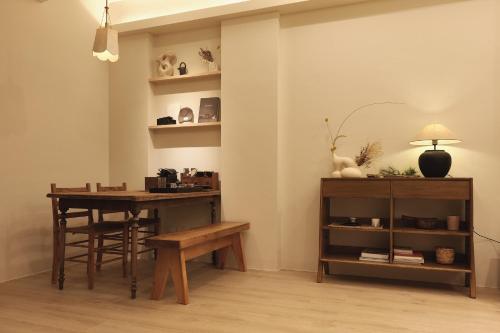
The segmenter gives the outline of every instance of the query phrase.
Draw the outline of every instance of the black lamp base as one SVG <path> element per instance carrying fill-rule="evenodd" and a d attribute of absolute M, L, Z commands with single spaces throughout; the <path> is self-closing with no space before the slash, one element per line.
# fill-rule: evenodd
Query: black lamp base
<path fill-rule="evenodd" d="M 452 159 L 450 154 L 443 150 L 427 150 L 419 156 L 419 166 L 420 170 L 425 177 L 446 177 L 451 167 Z"/>

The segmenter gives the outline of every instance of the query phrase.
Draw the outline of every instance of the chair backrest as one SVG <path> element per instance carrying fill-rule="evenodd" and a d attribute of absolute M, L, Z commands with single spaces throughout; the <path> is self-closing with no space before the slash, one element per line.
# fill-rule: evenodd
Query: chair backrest
<path fill-rule="evenodd" d="M 51 193 L 57 193 L 80 192 L 91 192 L 91 183 L 86 183 L 85 187 L 65 188 L 59 188 L 55 183 L 51 183 Z M 87 217 L 89 223 L 93 223 L 93 219 L 92 210 L 85 210 L 87 211 L 82 211 L 68 212 L 66 215 L 66 219 L 74 218 Z M 58 198 L 51 198 L 52 203 L 53 223 L 57 226 L 62 215 L 59 213 Z"/>
<path fill-rule="evenodd" d="M 106 192 L 123 191 L 127 191 L 127 185 L 124 181 L 121 186 L 106 186 L 108 187 L 102 186 L 100 182 L 96 184 L 97 188 L 97 192 Z M 98 213 L 98 217 L 100 222 L 104 220 L 104 214 L 123 213 L 124 217 L 127 221 L 129 219 L 129 215 L 128 211 L 123 211 L 99 210 Z"/>

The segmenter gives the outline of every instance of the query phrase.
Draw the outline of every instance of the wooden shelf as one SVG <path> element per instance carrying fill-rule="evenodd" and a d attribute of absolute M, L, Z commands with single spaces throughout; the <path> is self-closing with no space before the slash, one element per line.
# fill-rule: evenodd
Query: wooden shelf
<path fill-rule="evenodd" d="M 169 125 L 157 125 L 149 126 L 150 131 L 151 130 L 170 130 L 190 128 L 209 127 L 219 127 L 221 126 L 221 122 L 209 122 L 205 123 L 188 123 Z"/>
<path fill-rule="evenodd" d="M 404 227 L 396 227 L 392 229 L 394 233 L 411 234 L 419 234 L 432 235 L 455 236 L 470 236 L 470 232 L 466 231 L 452 231 L 444 229 L 423 229 Z"/>
<path fill-rule="evenodd" d="M 450 178 L 430 179 L 425 178 L 411 179 L 388 178 L 384 179 L 344 179 L 322 178 L 320 187 L 319 260 L 317 282 L 321 282 L 324 274 L 330 272 L 329 262 L 334 266 L 338 263 L 398 268 L 399 269 L 451 272 L 464 274 L 469 284 L 469 297 L 476 298 L 474 248 L 474 240 L 471 233 L 473 229 L 473 180 L 465 178 L 457 179 Z M 439 229 L 420 229 L 395 216 L 402 201 L 398 199 L 404 199 L 407 206 L 408 200 L 423 199 L 429 200 L 427 204 L 437 205 L 436 200 L 460 200 L 464 214 L 461 229 L 456 231 L 447 230 L 445 221 L 439 221 Z M 408 240 L 395 235 L 408 234 L 420 235 L 412 238 L 411 247 L 423 253 L 425 263 L 420 265 L 401 263 L 360 261 L 359 257 L 364 249 L 360 244 L 367 244 L 361 233 L 371 232 L 374 239 L 371 243 L 387 251 L 392 259 L 395 246 L 407 246 Z M 349 209 L 349 213 L 343 213 L 355 218 L 361 226 L 349 226 L 343 225 L 350 217 L 330 216 L 331 210 L 338 198 L 354 200 L 361 198 L 377 199 L 377 209 L 373 208 L 374 216 L 380 216 L 380 211 L 390 215 L 380 219 L 383 229 L 371 228 L 370 218 L 355 216 L 362 213 L 355 203 Z M 429 236 L 455 237 L 455 262 L 449 266 L 436 263 L 436 255 L 431 245 L 439 240 Z M 344 231 L 357 232 L 358 240 L 354 235 L 349 239 L 334 235 Z M 388 237 L 376 237 L 377 233 Z"/>
<path fill-rule="evenodd" d="M 206 78 L 213 78 L 220 77 L 221 75 L 221 71 L 215 71 L 213 72 L 207 72 L 195 74 L 191 74 L 171 76 L 152 78 L 149 81 L 150 83 L 157 84 L 165 83 L 170 82 L 176 82 L 181 81 L 194 80 Z"/>
<path fill-rule="evenodd" d="M 324 256 L 320 260 L 323 262 L 330 262 L 352 264 L 375 266 L 379 266 L 397 268 L 412 269 L 423 270 L 438 271 L 453 272 L 470 273 L 471 269 L 465 264 L 457 263 L 450 265 L 445 265 L 439 264 L 433 261 L 426 258 L 425 263 L 420 265 L 412 264 L 400 264 L 379 262 L 359 261 L 359 255 L 349 254 L 329 254 Z"/>
<path fill-rule="evenodd" d="M 323 226 L 323 230 L 328 230 L 332 229 L 339 230 L 357 232 L 369 232 L 388 233 L 390 230 L 387 228 L 376 228 L 368 225 L 354 226 L 348 226 L 337 224 L 330 224 L 328 225 Z"/>

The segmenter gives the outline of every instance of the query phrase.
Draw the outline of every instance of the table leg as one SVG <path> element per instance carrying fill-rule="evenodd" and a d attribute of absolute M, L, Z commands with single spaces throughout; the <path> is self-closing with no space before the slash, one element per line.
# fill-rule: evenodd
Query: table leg
<path fill-rule="evenodd" d="M 65 255 L 66 233 L 66 228 L 67 220 L 66 218 L 68 209 L 61 209 L 60 221 L 59 230 L 59 240 L 58 244 L 59 248 L 59 256 L 58 260 L 59 266 L 59 276 L 58 280 L 59 284 L 59 289 L 61 290 L 64 288 L 65 272 L 64 273 L 65 267 Z"/>
<path fill-rule="evenodd" d="M 138 238 L 139 218 L 140 210 L 133 209 L 129 212 L 131 212 L 132 216 L 130 220 L 131 230 L 131 245 L 130 243 L 131 249 L 131 298 L 134 299 L 136 298 L 137 284 L 137 266 Z"/>
<path fill-rule="evenodd" d="M 211 224 L 216 224 L 221 222 L 220 217 L 218 213 L 219 209 L 219 202 L 218 198 L 214 198 L 210 203 L 211 211 Z M 212 263 L 217 267 L 219 266 L 218 262 L 219 263 L 217 251 L 213 251 L 212 254 Z"/>

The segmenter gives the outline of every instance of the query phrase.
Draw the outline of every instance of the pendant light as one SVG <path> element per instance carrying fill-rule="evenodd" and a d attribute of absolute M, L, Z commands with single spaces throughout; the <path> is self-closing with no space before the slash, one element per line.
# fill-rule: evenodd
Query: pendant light
<path fill-rule="evenodd" d="M 108 0 L 106 0 L 105 12 L 104 13 L 105 19 L 101 21 L 101 25 L 96 31 L 96 33 L 93 50 L 93 55 L 102 61 L 107 61 L 114 62 L 118 61 L 119 57 L 118 32 L 111 28 L 109 10 Z M 102 21 L 105 21 L 104 26 L 102 25 Z"/>

